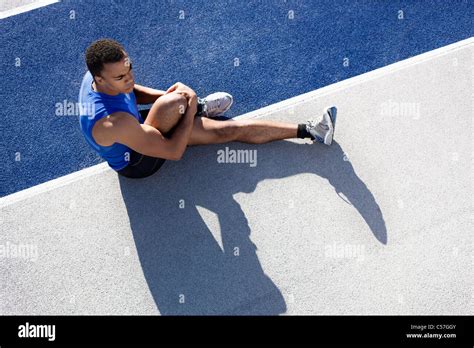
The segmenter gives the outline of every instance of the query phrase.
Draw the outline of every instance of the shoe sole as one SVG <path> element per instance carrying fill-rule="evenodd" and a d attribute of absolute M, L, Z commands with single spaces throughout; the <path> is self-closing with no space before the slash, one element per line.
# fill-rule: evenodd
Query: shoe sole
<path fill-rule="evenodd" d="M 328 133 L 325 137 L 324 142 L 328 146 L 332 144 L 332 141 L 334 137 L 335 131 L 336 122 L 337 114 L 337 108 L 334 106 L 327 106 L 325 109 L 325 113 L 326 111 L 329 116 L 332 124 L 332 134 Z M 331 135 L 331 137 L 330 141 L 328 141 L 329 135 Z"/>

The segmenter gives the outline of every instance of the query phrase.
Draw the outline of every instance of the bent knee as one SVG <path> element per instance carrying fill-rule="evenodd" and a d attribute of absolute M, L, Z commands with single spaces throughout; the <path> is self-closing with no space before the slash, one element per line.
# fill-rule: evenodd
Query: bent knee
<path fill-rule="evenodd" d="M 161 100 L 164 104 L 187 104 L 187 100 L 185 96 L 181 94 L 172 92 L 174 93 L 169 93 L 162 96 L 157 100 Z"/>
<path fill-rule="evenodd" d="M 187 101 L 186 97 L 180 94 L 176 93 L 171 93 L 164 95 L 158 99 L 161 103 L 161 108 L 166 110 L 166 114 L 173 113 L 177 113 L 183 115 L 186 111 L 187 105 Z"/>
<path fill-rule="evenodd" d="M 169 93 L 158 98 L 152 107 L 147 118 L 144 123 L 148 124 L 162 132 L 169 132 L 178 122 L 186 111 L 187 105 L 187 101 L 184 96 L 174 93 Z"/>

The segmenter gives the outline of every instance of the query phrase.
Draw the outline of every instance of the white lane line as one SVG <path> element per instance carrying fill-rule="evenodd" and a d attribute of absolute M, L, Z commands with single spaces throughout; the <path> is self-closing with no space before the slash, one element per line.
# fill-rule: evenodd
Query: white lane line
<path fill-rule="evenodd" d="M 452 51 L 462 49 L 474 44 L 474 37 L 469 38 L 419 55 L 369 72 L 324 87 L 271 105 L 239 116 L 232 119 L 247 118 L 255 118 L 264 116 L 271 113 L 309 101 L 321 96 L 345 89 L 351 86 L 369 81 L 382 76 L 391 74 L 401 69 L 433 59 L 452 52 Z M 0 199 L 0 209 L 9 205 L 44 192 L 60 187 L 87 177 L 95 175 L 107 170 L 113 171 L 106 162 L 93 166 L 41 184 L 6 196 Z"/>
<path fill-rule="evenodd" d="M 0 199 L 0 209 L 12 204 L 37 195 L 78 181 L 101 173 L 109 170 L 116 172 L 105 162 L 92 166 L 55 179 L 46 182 L 6 196 Z"/>
<path fill-rule="evenodd" d="M 451 53 L 453 51 L 463 49 L 470 45 L 474 45 L 474 37 L 466 39 L 407 59 L 406 59 L 356 76 L 318 89 L 259 109 L 235 117 L 232 119 L 242 119 L 257 118 L 301 104 L 320 97 L 329 94 L 346 89 L 354 85 L 360 84 L 387 75 L 394 73 L 402 69 Z"/>
<path fill-rule="evenodd" d="M 61 1 L 59 0 L 39 0 L 28 4 L 3 11 L 0 12 L 0 19 L 2 19 L 33 10 L 39 8 L 50 5 Z"/>

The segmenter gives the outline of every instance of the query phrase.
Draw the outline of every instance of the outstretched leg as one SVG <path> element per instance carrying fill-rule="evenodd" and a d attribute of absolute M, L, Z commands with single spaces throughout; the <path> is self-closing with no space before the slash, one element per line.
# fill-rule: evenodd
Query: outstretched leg
<path fill-rule="evenodd" d="M 293 138 L 297 138 L 297 133 L 298 125 L 284 122 L 267 120 L 235 120 L 219 121 L 204 117 L 195 117 L 192 132 L 187 145 L 193 145 L 214 144 L 225 143 L 234 141 L 247 143 L 260 144 L 272 141 Z"/>
<path fill-rule="evenodd" d="M 220 121 L 205 117 L 195 116 L 192 132 L 187 145 L 197 145 L 225 143 L 234 141 L 239 142 L 255 144 L 261 144 L 273 141 L 301 137 L 298 134 L 298 124 L 289 123 L 280 121 L 268 120 L 255 120 L 251 119 L 243 120 L 234 120 Z M 148 124 L 152 126 L 168 137 L 181 119 L 187 108 L 187 99 L 179 93 L 169 93 L 159 98 L 152 106 L 144 123 Z"/>

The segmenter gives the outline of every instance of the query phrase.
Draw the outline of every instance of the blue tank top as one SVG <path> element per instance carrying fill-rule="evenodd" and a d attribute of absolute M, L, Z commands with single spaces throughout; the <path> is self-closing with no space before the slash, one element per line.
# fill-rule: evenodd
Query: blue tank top
<path fill-rule="evenodd" d="M 115 96 L 110 95 L 94 91 L 92 87 L 93 78 L 89 71 L 85 75 L 83 79 L 79 95 L 79 99 L 80 115 L 79 119 L 80 127 L 87 143 L 94 150 L 105 160 L 112 169 L 118 171 L 126 167 L 132 150 L 126 145 L 119 143 L 115 143 L 109 146 L 102 146 L 96 143 L 92 135 L 92 128 L 96 122 L 106 116 L 118 111 L 126 112 L 134 116 L 141 125 L 144 122 L 138 110 L 135 96 L 133 92 L 125 94 L 121 93 Z"/>

